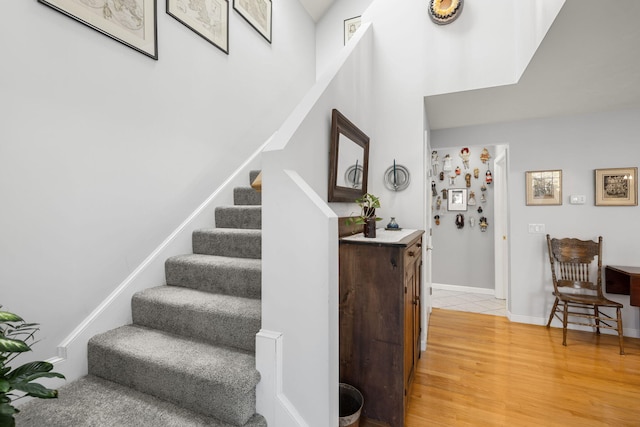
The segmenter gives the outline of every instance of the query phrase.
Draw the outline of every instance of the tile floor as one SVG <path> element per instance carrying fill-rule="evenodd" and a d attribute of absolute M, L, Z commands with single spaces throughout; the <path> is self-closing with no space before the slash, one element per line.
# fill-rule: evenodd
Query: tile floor
<path fill-rule="evenodd" d="M 433 308 L 438 308 L 451 310 L 471 312 L 502 316 L 506 316 L 506 309 L 505 300 L 496 299 L 493 295 L 438 289 L 434 288 L 432 294 L 432 304 Z"/>

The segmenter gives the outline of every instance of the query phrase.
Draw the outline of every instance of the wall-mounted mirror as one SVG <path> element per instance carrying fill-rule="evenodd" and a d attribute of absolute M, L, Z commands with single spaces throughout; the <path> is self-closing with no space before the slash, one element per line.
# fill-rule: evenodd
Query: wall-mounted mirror
<path fill-rule="evenodd" d="M 337 110 L 333 108 L 332 115 L 329 181 L 328 202 L 352 202 L 367 192 L 368 169 L 369 137 Z"/>

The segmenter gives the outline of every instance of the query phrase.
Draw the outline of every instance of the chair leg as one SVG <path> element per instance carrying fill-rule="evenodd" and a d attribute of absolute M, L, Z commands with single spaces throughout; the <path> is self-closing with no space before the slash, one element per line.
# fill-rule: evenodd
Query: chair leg
<path fill-rule="evenodd" d="M 559 300 L 556 296 L 555 301 L 553 307 L 550 314 L 548 322 L 546 326 L 548 328 L 549 328 L 555 314 Z"/>
<path fill-rule="evenodd" d="M 567 327 L 568 319 L 568 306 L 567 302 L 564 302 L 563 307 L 563 346 L 566 346 Z"/>
<path fill-rule="evenodd" d="M 622 355 L 626 354 L 624 353 L 623 340 L 623 327 L 621 313 L 621 309 L 617 308 L 617 321 L 619 340 L 620 350 L 620 354 Z"/>
<path fill-rule="evenodd" d="M 599 309 L 597 305 L 595 305 L 594 308 L 594 312 L 596 329 L 596 333 L 599 334 L 600 334 L 600 328 Z"/>

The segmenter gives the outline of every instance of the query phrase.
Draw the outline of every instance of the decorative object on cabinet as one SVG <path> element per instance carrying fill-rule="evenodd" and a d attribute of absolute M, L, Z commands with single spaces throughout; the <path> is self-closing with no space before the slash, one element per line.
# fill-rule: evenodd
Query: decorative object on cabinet
<path fill-rule="evenodd" d="M 479 227 L 480 225 L 481 232 L 486 232 L 486 230 L 488 226 L 487 218 L 483 216 L 483 217 L 480 218 Z"/>
<path fill-rule="evenodd" d="M 340 382 L 351 384 L 360 390 L 366 399 L 359 425 L 368 425 L 365 420 L 377 425 L 403 426 L 412 383 L 420 352 L 422 252 L 422 230 L 405 230 L 398 232 L 380 230 L 381 239 L 363 239 L 358 236 L 344 237 L 339 240 L 339 365 Z"/>
<path fill-rule="evenodd" d="M 272 42 L 272 4 L 271 0 L 234 0 L 233 3 L 234 10 L 239 13 L 242 17 L 246 21 L 255 29 L 270 43 Z"/>
<path fill-rule="evenodd" d="M 482 162 L 483 163 L 487 163 L 488 161 L 491 157 L 488 150 L 486 148 L 482 148 L 484 149 L 481 151 L 480 159 Z"/>
<path fill-rule="evenodd" d="M 629 168 L 595 169 L 595 206 L 638 206 L 638 167 L 630 167 Z"/>
<path fill-rule="evenodd" d="M 456 216 L 455 223 L 457 228 L 460 229 L 464 228 L 464 215 L 462 214 L 457 214 Z"/>
<path fill-rule="evenodd" d="M 185 2 L 178 0 L 167 0 L 166 5 L 166 13 L 171 16 L 191 30 L 225 53 L 229 54 L 229 47 L 228 38 L 229 6 L 227 0 L 207 0 L 202 4 L 206 7 L 198 7 L 195 2 Z"/>
<path fill-rule="evenodd" d="M 348 225 L 355 224 L 364 224 L 364 236 L 368 238 L 376 238 L 376 222 L 382 220 L 382 218 L 378 218 L 375 212 L 376 208 L 380 208 L 380 203 L 379 198 L 371 194 L 367 193 L 354 201 L 361 207 L 361 212 L 359 216 L 353 217 L 349 217 L 347 220 Z"/>
<path fill-rule="evenodd" d="M 367 193 L 369 150 L 369 137 L 337 110 L 333 108 L 332 112 L 331 133 L 330 162 L 328 196 L 328 202 L 351 202 Z M 351 166 L 353 173 L 349 175 L 348 171 Z M 357 180 L 361 171 L 361 181 Z M 354 179 L 348 179 L 351 175 Z"/>
<path fill-rule="evenodd" d="M 390 190 L 395 191 L 401 191 L 405 189 L 409 186 L 410 180 L 410 175 L 408 169 L 404 166 L 395 163 L 395 159 L 392 166 L 391 166 L 385 171 L 384 178 L 385 187 Z"/>
<path fill-rule="evenodd" d="M 85 0 L 81 2 L 74 0 L 38 0 L 39 3 L 46 5 L 59 12 L 123 44 L 156 60 L 158 59 L 157 38 L 157 7 L 156 0 L 139 0 L 124 2 L 120 2 L 116 5 L 104 0 Z"/>
<path fill-rule="evenodd" d="M 462 148 L 459 154 L 463 162 L 464 170 L 469 169 L 469 167 L 470 151 L 468 147 L 463 147 L 465 148 Z"/>
<path fill-rule="evenodd" d="M 449 195 L 447 207 L 449 211 L 467 211 L 467 189 L 465 188 L 463 189 L 449 189 Z"/>
<path fill-rule="evenodd" d="M 396 223 L 395 217 L 391 217 L 391 219 L 389 223 L 387 225 L 385 229 L 388 230 L 394 231 L 398 230 L 402 230 L 402 229 L 397 222 Z"/>
<path fill-rule="evenodd" d="M 463 8 L 463 4 L 464 0 L 430 0 L 428 10 L 431 20 L 438 25 L 443 25 L 451 23 L 456 20 L 461 13 Z"/>
<path fill-rule="evenodd" d="M 562 205 L 562 170 L 545 170 L 543 171 L 529 171 L 525 172 L 526 178 L 526 206 Z"/>
<path fill-rule="evenodd" d="M 361 25 L 361 16 L 357 16 L 344 20 L 344 45 L 348 44 L 347 43 L 355 33 Z"/>

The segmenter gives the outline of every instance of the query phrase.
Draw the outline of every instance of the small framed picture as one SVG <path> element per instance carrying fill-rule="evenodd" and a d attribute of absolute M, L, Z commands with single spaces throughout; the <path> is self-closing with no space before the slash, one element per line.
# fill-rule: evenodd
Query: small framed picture
<path fill-rule="evenodd" d="M 228 27 L 229 13 L 229 6 L 227 0 L 203 0 L 202 3 L 190 2 L 183 0 L 166 0 L 166 12 L 171 16 L 191 30 L 225 53 L 229 53 L 228 43 L 229 33 Z"/>
<path fill-rule="evenodd" d="M 526 176 L 526 206 L 533 206 L 562 205 L 562 170 L 546 170 L 542 171 L 529 171 L 525 172 Z"/>
<path fill-rule="evenodd" d="M 361 16 L 358 16 L 344 20 L 344 44 L 346 45 L 351 38 L 360 26 L 361 24 Z"/>
<path fill-rule="evenodd" d="M 242 18 L 246 21 L 260 34 L 270 43 L 272 42 L 272 4 L 271 0 L 233 0 L 233 7 L 235 11 L 239 13 Z"/>
<path fill-rule="evenodd" d="M 467 211 L 467 189 L 465 188 L 463 189 L 449 189 L 448 192 L 447 207 L 448 211 Z"/>
<path fill-rule="evenodd" d="M 118 1 L 96 0 L 38 0 L 38 2 L 47 6 L 139 52 L 156 60 L 158 59 L 157 36 L 157 9 L 156 0 L 138 0 Z"/>
<path fill-rule="evenodd" d="M 638 182 L 637 184 L 638 170 L 637 166 L 627 168 L 595 169 L 595 206 L 637 206 Z"/>

